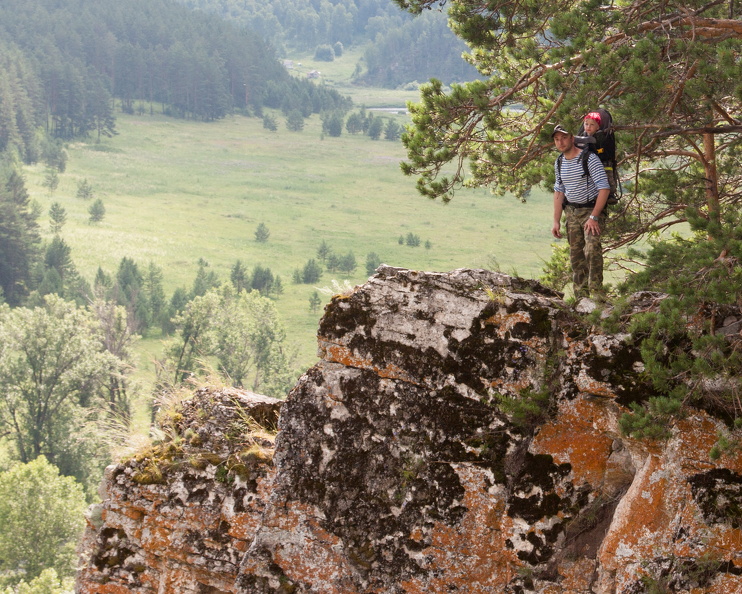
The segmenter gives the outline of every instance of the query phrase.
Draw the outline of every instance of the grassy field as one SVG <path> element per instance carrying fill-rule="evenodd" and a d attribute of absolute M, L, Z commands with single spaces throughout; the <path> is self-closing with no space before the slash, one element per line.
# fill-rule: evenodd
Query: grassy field
<path fill-rule="evenodd" d="M 523 276 L 537 276 L 550 253 L 551 198 L 546 192 L 534 192 L 528 205 L 509 197 L 499 198 L 481 190 L 463 192 L 447 205 L 421 197 L 415 190 L 414 179 L 403 176 L 398 166 L 405 153 L 400 143 L 345 134 L 338 138 L 322 138 L 319 118 L 315 115 L 300 134 L 288 131 L 279 113 L 279 132 L 268 132 L 257 118 L 233 117 L 213 123 L 179 121 L 156 115 L 118 116 L 119 136 L 100 142 L 76 142 L 69 147 L 69 163 L 54 194 L 43 188 L 44 166 L 27 167 L 26 178 L 31 195 L 41 205 L 43 230 L 49 238 L 46 213 L 53 200 L 61 203 L 69 216 L 61 234 L 72 248 L 74 262 L 91 283 L 99 266 L 114 274 L 122 257 L 132 257 L 143 269 L 151 260 L 164 270 L 167 299 L 177 287 L 191 287 L 201 257 L 227 282 L 232 264 L 239 258 L 249 267 L 265 265 L 281 277 L 286 291 L 276 302 L 291 341 L 299 346 L 301 367 L 310 367 L 316 359 L 316 328 L 321 312 L 310 312 L 309 299 L 316 286 L 291 284 L 292 274 L 314 256 L 323 239 L 340 255 L 352 250 L 360 267 L 348 280 L 353 284 L 364 283 L 366 254 L 376 252 L 386 264 L 417 269 L 445 271 L 461 267 L 494 267 Z M 86 178 L 107 209 L 103 222 L 89 224 L 89 202 L 76 198 L 77 184 Z M 141 342 L 140 373 L 147 378 L 153 371 L 151 360 L 160 351 L 159 339 L 147 339 Z M 271 230 L 268 243 L 257 243 L 253 233 L 261 222 Z M 420 236 L 423 247 L 400 245 L 397 239 L 410 233 Z M 324 274 L 318 286 L 323 287 L 346 278 Z"/>

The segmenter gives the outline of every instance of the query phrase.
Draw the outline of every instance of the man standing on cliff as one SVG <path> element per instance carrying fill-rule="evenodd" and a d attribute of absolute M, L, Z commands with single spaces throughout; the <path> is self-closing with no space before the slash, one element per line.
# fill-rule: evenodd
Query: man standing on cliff
<path fill-rule="evenodd" d="M 573 278 L 574 295 L 578 299 L 585 297 L 603 297 L 603 260 L 600 236 L 606 220 L 605 208 L 610 192 L 610 186 L 598 155 L 585 148 L 586 154 L 574 144 L 574 136 L 558 124 L 552 134 L 553 141 L 560 154 L 555 163 L 554 212 L 552 235 L 561 239 L 561 216 L 564 211 Z"/>

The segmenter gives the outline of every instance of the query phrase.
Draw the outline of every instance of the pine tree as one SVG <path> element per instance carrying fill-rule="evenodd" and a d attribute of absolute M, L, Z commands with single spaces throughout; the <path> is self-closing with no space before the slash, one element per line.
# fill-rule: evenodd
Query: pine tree
<path fill-rule="evenodd" d="M 59 202 L 53 202 L 49 209 L 50 227 L 50 231 L 55 234 L 58 234 L 61 230 L 66 221 L 67 217 L 66 211 Z"/>
<path fill-rule="evenodd" d="M 375 252 L 371 252 L 367 254 L 366 261 L 366 273 L 370 276 L 374 274 L 376 270 L 381 264 L 381 258 Z"/>
<path fill-rule="evenodd" d="M 33 277 L 32 272 L 35 268 L 40 251 L 39 247 L 41 242 L 37 220 L 38 214 L 33 207 L 22 177 L 19 173 L 12 171 L 0 186 L 0 285 L 5 301 L 11 305 L 18 305 L 33 287 Z"/>
<path fill-rule="evenodd" d="M 100 222 L 104 219 L 106 211 L 105 207 L 102 200 L 99 198 L 92 203 L 88 209 L 90 223 L 96 223 Z"/>
<path fill-rule="evenodd" d="M 353 113 L 348 116 L 346 123 L 346 130 L 351 134 L 357 134 L 363 131 L 363 121 L 361 116 L 357 113 Z"/>
<path fill-rule="evenodd" d="M 274 280 L 273 274 L 269 268 L 264 268 L 261 266 L 256 266 L 253 270 L 251 277 L 250 284 L 250 289 L 259 291 L 262 295 L 266 296 L 272 293 Z"/>
<path fill-rule="evenodd" d="M 46 170 L 44 178 L 42 185 L 47 188 L 50 196 L 55 192 L 59 185 L 59 174 L 56 168 L 48 167 Z"/>
<path fill-rule="evenodd" d="M 232 267 L 230 271 L 230 281 L 237 292 L 249 289 L 248 270 L 239 258 Z"/>
<path fill-rule="evenodd" d="M 309 308 L 312 313 L 315 313 L 319 308 L 322 302 L 322 301 L 317 291 L 314 291 L 309 298 Z"/>
<path fill-rule="evenodd" d="M 733 212 L 714 235 L 708 229 L 715 224 L 694 211 L 688 211 L 692 235 L 652 242 L 646 255 L 633 250 L 629 255 L 636 260 L 643 260 L 646 266 L 641 272 L 630 276 L 619 288 L 623 294 L 648 289 L 667 294 L 658 310 L 639 313 L 632 316 L 629 330 L 639 341 L 646 377 L 650 379 L 657 394 L 640 405 L 635 403 L 631 412 L 621 419 L 621 430 L 636 437 L 667 438 L 673 420 L 683 413 L 687 404 L 706 408 L 722 419 L 734 430 L 732 441 L 742 445 L 742 404 L 738 396 L 742 391 L 742 336 L 737 332 L 724 332 L 720 327 L 724 322 L 719 312 L 742 303 L 742 214 Z"/>
<path fill-rule="evenodd" d="M 367 133 L 370 138 L 374 140 L 378 140 L 381 136 L 384 128 L 383 118 L 375 117 L 370 122 Z"/>
<path fill-rule="evenodd" d="M 298 132 L 303 130 L 305 122 L 304 121 L 304 117 L 300 110 L 291 110 L 286 119 L 286 124 L 287 128 L 291 131 Z"/>
<path fill-rule="evenodd" d="M 166 311 L 166 300 L 163 283 L 164 277 L 162 269 L 153 262 L 150 262 L 144 275 L 142 286 L 143 294 L 146 304 L 149 322 L 148 326 L 161 325 Z"/>
<path fill-rule="evenodd" d="M 77 187 L 76 197 L 80 199 L 87 200 L 91 199 L 93 196 L 93 188 L 86 178 L 78 182 Z"/>
<path fill-rule="evenodd" d="M 389 119 L 384 129 L 384 135 L 386 140 L 392 141 L 396 141 L 401 137 L 402 128 L 395 120 Z"/>
<path fill-rule="evenodd" d="M 310 284 L 318 282 L 322 274 L 322 270 L 321 268 L 314 259 L 310 259 L 305 265 L 302 270 L 301 275 L 301 281 L 305 284 Z"/>
<path fill-rule="evenodd" d="M 257 242 L 262 243 L 267 242 L 270 236 L 270 231 L 266 225 L 261 222 L 256 229 L 255 234 L 255 238 Z"/>
<path fill-rule="evenodd" d="M 349 275 L 355 271 L 357 267 L 357 262 L 355 256 L 352 251 L 350 251 L 340 258 L 339 266 L 339 270 L 347 275 Z"/>
<path fill-rule="evenodd" d="M 218 276 L 214 270 L 207 270 L 210 266 L 208 262 L 202 258 L 199 258 L 198 265 L 198 269 L 194 281 L 192 291 L 192 297 L 202 296 L 212 288 L 218 287 L 220 283 Z"/>
<path fill-rule="evenodd" d="M 323 240 L 317 250 L 317 258 L 324 263 L 332 252 L 332 249 L 327 242 Z"/>
<path fill-rule="evenodd" d="M 146 330 L 152 320 L 149 297 L 144 291 L 144 277 L 135 261 L 128 257 L 123 257 L 118 267 L 113 290 L 113 297 L 117 304 L 123 306 L 128 313 L 129 326 L 134 333 L 140 333 Z M 157 292 L 157 287 L 150 285 L 151 289 Z M 153 282 L 157 283 L 157 279 L 153 278 Z"/>
<path fill-rule="evenodd" d="M 685 221 L 685 208 L 694 207 L 715 223 L 708 232 L 717 233 L 722 209 L 731 210 L 742 201 L 742 124 L 738 116 L 742 108 L 742 86 L 739 75 L 740 18 L 727 4 L 698 2 L 678 4 L 650 3 L 637 10 L 636 3 L 591 4 L 546 0 L 535 5 L 499 0 L 452 0 L 447 3 L 451 28 L 472 47 L 471 59 L 482 75 L 482 79 L 455 86 L 447 93 L 435 79 L 421 90 L 421 103 L 411 106 L 412 124 L 403 136 L 409 159 L 402 168 L 406 174 L 418 176 L 418 189 L 423 195 L 449 200 L 460 185 L 489 186 L 497 193 L 512 192 L 524 199 L 531 187 L 541 182 L 547 189 L 552 186 L 554 153 L 550 136 L 556 122 L 576 132 L 583 114 L 597 107 L 609 108 L 617 125 L 623 179 L 630 196 L 622 205 L 624 212 L 609 225 L 613 248 L 636 240 L 645 233 Z M 394 0 L 401 7 L 415 13 L 441 6 L 440 0 Z M 446 163 L 454 161 L 453 175 L 443 173 Z"/>
<path fill-rule="evenodd" d="M 263 128 L 274 132 L 278 130 L 278 126 L 276 120 L 274 116 L 270 114 L 265 114 L 263 117 Z"/>

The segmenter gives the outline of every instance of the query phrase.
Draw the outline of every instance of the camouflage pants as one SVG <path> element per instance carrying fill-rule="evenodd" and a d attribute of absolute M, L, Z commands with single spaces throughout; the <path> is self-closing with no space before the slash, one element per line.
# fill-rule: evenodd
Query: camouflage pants
<path fill-rule="evenodd" d="M 588 235 L 584 226 L 592 212 L 593 208 L 578 208 L 567 205 L 564 210 L 566 221 L 567 238 L 570 249 L 570 259 L 573 277 L 574 292 L 576 298 L 591 296 L 596 297 L 602 292 L 603 284 L 603 260 L 601 240 L 601 235 Z M 605 210 L 599 217 L 599 223 L 602 233 L 605 229 Z"/>

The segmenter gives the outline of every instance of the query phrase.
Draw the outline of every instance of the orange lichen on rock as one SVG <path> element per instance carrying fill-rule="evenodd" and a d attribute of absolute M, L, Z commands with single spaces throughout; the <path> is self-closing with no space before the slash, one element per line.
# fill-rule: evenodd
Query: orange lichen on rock
<path fill-rule="evenodd" d="M 272 566 L 280 566 L 282 570 L 282 577 L 287 580 L 313 584 L 317 590 L 329 594 L 351 594 L 343 582 L 343 577 L 352 573 L 348 556 L 341 540 L 321 527 L 320 523 L 317 519 L 318 510 L 312 506 L 304 504 L 294 504 L 279 514 L 273 509 L 264 518 L 264 527 L 268 530 L 263 534 L 257 533 L 253 546 L 259 549 L 269 545 L 273 551 Z M 241 573 L 259 575 L 265 573 L 265 567 L 262 559 L 256 556 L 248 556 L 242 564 Z"/>
<path fill-rule="evenodd" d="M 509 313 L 502 307 L 494 314 L 485 320 L 485 325 L 494 327 L 498 336 L 503 339 L 517 324 L 530 324 L 532 320 L 530 314 L 526 311 L 521 310 Z"/>
<path fill-rule="evenodd" d="M 185 461 L 203 453 L 186 444 L 178 455 L 183 459 L 169 459 L 160 484 L 140 484 L 135 478 L 142 465 L 152 462 L 135 458 L 107 469 L 99 522 L 90 519 L 81 547 L 83 565 L 78 574 L 76 590 L 79 594 L 113 594 L 136 592 L 151 594 L 159 592 L 234 592 L 240 561 L 257 528 L 257 519 L 269 494 L 273 468 L 269 457 L 251 469 L 253 481 L 247 484 L 236 474 L 217 481 L 213 464 L 193 466 Z M 253 411 L 269 421 L 278 414 L 270 414 L 271 406 L 278 407 L 281 402 L 231 389 L 225 392 L 203 391 L 196 394 L 200 407 L 184 400 L 181 424 L 212 422 L 214 426 L 234 427 L 234 422 Z M 244 443 L 240 440 L 231 441 L 221 433 L 211 432 L 204 437 L 220 448 L 234 447 L 236 452 L 224 451 L 226 457 L 239 453 Z M 238 529 L 233 530 L 233 522 L 240 520 Z"/>
<path fill-rule="evenodd" d="M 412 594 L 433 592 L 464 591 L 472 594 L 502 591 L 523 564 L 512 549 L 506 546 L 506 540 L 510 535 L 511 521 L 504 513 L 505 508 L 504 493 L 491 493 L 488 488 L 489 476 L 487 472 L 475 467 L 459 464 L 455 468 L 465 489 L 463 504 L 468 511 L 457 525 L 434 523 L 428 536 L 431 545 L 420 551 L 419 556 L 431 570 L 425 577 L 406 580 L 402 583 L 405 592 Z M 441 571 L 431 571 L 436 568 Z"/>
<path fill-rule="evenodd" d="M 350 368 L 367 369 L 372 371 L 380 377 L 390 379 L 398 379 L 409 382 L 414 382 L 412 376 L 396 365 L 388 364 L 383 367 L 375 366 L 371 360 L 367 358 L 355 356 L 347 347 L 337 344 L 326 343 L 324 348 L 326 361 L 343 365 Z"/>
<path fill-rule="evenodd" d="M 605 430 L 611 425 L 605 406 L 586 399 L 578 399 L 573 401 L 565 401 L 560 404 L 556 418 L 542 427 L 534 439 L 531 448 L 534 453 L 551 454 L 556 462 L 571 464 L 575 484 L 587 483 L 596 487 L 601 485 L 605 478 L 613 439 Z"/>

